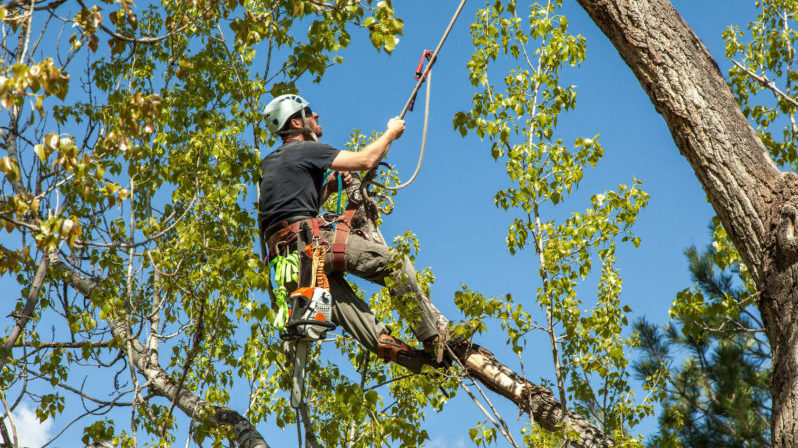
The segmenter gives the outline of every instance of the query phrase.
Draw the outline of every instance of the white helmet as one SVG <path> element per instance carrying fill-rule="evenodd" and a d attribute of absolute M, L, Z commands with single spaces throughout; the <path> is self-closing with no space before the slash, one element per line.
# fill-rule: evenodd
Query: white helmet
<path fill-rule="evenodd" d="M 302 121 L 304 126 L 302 130 L 294 130 L 293 133 L 302 132 L 308 132 L 315 139 L 315 135 L 305 121 L 305 115 L 304 110 L 309 104 L 307 101 L 298 95 L 292 94 L 285 94 L 275 98 L 264 108 L 264 117 L 268 129 L 272 134 L 277 135 L 285 134 L 286 132 L 281 133 L 280 131 L 291 116 L 298 112 L 301 112 Z"/>

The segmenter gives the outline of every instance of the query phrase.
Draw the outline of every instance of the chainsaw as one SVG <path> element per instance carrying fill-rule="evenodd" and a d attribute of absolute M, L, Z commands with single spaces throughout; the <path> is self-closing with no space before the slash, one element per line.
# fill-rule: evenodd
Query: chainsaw
<path fill-rule="evenodd" d="M 289 299 L 292 304 L 285 327 L 285 331 L 280 334 L 282 340 L 295 343 L 291 396 L 291 406 L 297 410 L 304 400 L 304 390 L 305 370 L 310 342 L 324 339 L 327 331 L 336 329 L 336 325 L 331 321 L 332 307 L 332 296 L 327 289 L 312 286 L 298 289 L 291 294 Z"/>

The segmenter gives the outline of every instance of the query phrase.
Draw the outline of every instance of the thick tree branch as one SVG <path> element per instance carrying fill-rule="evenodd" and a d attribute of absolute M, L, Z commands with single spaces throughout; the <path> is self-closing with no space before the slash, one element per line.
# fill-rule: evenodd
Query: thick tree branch
<path fill-rule="evenodd" d="M 491 390 L 505 397 L 518 406 L 521 411 L 529 413 L 537 424 L 549 431 L 560 431 L 563 420 L 562 409 L 559 402 L 554 398 L 550 390 L 534 384 L 520 376 L 497 360 L 491 352 L 480 346 L 474 345 L 457 348 L 455 353 L 466 368 L 470 376 L 478 380 Z M 572 446 L 579 448 L 596 447 L 610 447 L 614 445 L 611 438 L 580 415 L 571 411 L 567 411 L 567 422 L 569 429 L 574 430 L 579 434 L 580 440 L 572 442 Z"/>
<path fill-rule="evenodd" d="M 120 321 L 109 317 L 108 322 L 113 334 L 122 344 L 123 351 L 127 345 L 130 350 L 130 356 L 138 372 L 148 380 L 150 389 L 153 393 L 175 402 L 177 407 L 187 415 L 209 425 L 216 426 L 225 425 L 233 428 L 237 443 L 244 448 L 268 448 L 269 446 L 251 423 L 239 413 L 225 406 L 215 406 L 208 403 L 199 397 L 181 387 L 177 381 L 173 380 L 159 364 L 152 362 L 144 345 L 132 335 L 130 328 Z M 66 277 L 68 283 L 86 297 L 90 297 L 99 286 L 98 280 L 85 277 L 71 269 L 55 255 L 51 255 L 50 263 L 54 269 Z"/>
<path fill-rule="evenodd" d="M 658 112 L 662 114 L 680 151 L 692 166 L 710 201 L 758 285 L 762 286 L 765 249 L 768 229 L 768 216 L 781 174 L 754 130 L 742 113 L 715 62 L 705 47 L 667 0 L 643 0 L 632 2 L 613 0 L 577 0 L 609 39 L 640 82 Z"/>
<path fill-rule="evenodd" d="M 0 371 L 2 369 L 12 348 L 32 316 L 36 305 L 38 301 L 39 294 L 47 273 L 50 261 L 46 253 L 40 262 L 21 314 L 18 318 L 15 326 L 4 342 L 2 351 L 0 354 Z"/>
<path fill-rule="evenodd" d="M 757 301 L 772 352 L 770 386 L 772 402 L 772 444 L 775 448 L 798 446 L 798 289 L 798 208 L 794 205 L 798 199 L 798 175 L 780 170 L 744 115 L 709 52 L 667 0 L 577 0 L 613 44 L 648 94 L 657 111 L 662 114 L 681 153 L 687 158 L 730 238 L 749 270 L 760 294 Z"/>

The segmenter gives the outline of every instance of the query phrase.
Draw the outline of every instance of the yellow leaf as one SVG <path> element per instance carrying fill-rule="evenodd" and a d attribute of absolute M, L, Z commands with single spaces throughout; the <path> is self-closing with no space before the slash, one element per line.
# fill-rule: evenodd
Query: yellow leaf
<path fill-rule="evenodd" d="M 59 232 L 62 235 L 66 235 L 70 233 L 74 225 L 74 222 L 70 219 L 68 218 L 63 220 L 60 227 Z"/>
<path fill-rule="evenodd" d="M 47 135 L 46 135 L 44 139 L 44 144 L 49 148 L 53 150 L 59 149 L 58 148 L 59 141 L 59 137 L 56 133 L 52 133 Z"/>
<path fill-rule="evenodd" d="M 9 180 L 13 181 L 18 180 L 20 176 L 19 168 L 15 161 L 13 161 L 10 157 L 6 157 L 0 158 L 0 171 L 6 174 Z"/>
<path fill-rule="evenodd" d="M 45 149 L 45 146 L 41 144 L 38 144 L 34 146 L 34 151 L 41 161 L 43 162 L 47 159 L 48 155 L 48 154 Z"/>

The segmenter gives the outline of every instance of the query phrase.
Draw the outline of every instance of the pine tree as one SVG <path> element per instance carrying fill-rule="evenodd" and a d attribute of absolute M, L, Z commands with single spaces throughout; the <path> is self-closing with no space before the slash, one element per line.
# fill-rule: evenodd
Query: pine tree
<path fill-rule="evenodd" d="M 637 373 L 651 386 L 660 385 L 663 410 L 659 418 L 659 432 L 648 440 L 650 446 L 719 447 L 770 447 L 770 349 L 755 303 L 757 293 L 745 268 L 737 261 L 731 262 L 738 256 L 720 231 L 715 242 L 701 252 L 693 246 L 684 251 L 695 285 L 678 293 L 671 310 L 672 321 L 661 327 L 640 318 L 635 324 L 643 357 L 635 366 Z"/>

